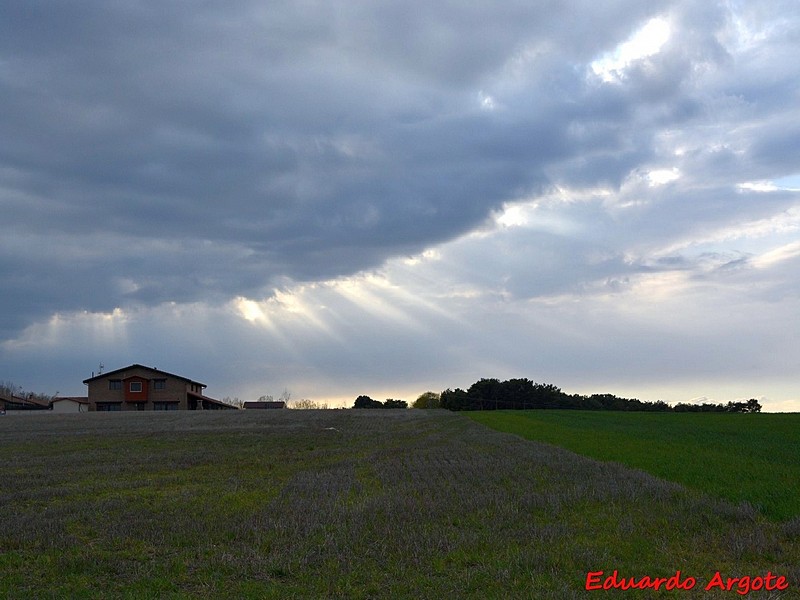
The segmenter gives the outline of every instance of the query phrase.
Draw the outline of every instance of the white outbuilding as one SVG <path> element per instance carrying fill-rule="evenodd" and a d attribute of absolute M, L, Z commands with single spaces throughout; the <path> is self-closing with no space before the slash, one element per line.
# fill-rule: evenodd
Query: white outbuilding
<path fill-rule="evenodd" d="M 89 408 L 89 404 L 88 397 L 56 397 L 51 402 L 51 409 L 53 413 L 73 413 L 88 412 Z"/>

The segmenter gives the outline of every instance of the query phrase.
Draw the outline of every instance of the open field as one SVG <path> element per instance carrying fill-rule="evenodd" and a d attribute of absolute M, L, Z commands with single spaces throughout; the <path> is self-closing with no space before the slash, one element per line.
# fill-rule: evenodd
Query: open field
<path fill-rule="evenodd" d="M 620 598 L 736 598 L 736 592 L 703 592 L 702 588 L 718 570 L 725 576 L 763 576 L 768 570 L 788 578 L 790 589 L 779 593 L 752 592 L 749 598 L 796 598 L 800 589 L 800 519 L 779 523 L 766 520 L 756 512 L 616 464 L 598 462 L 557 447 L 494 431 L 458 414 L 441 411 L 304 411 L 145 413 L 0 417 L 0 598 Z M 671 577 L 677 570 L 698 580 L 694 591 L 583 591 L 588 571 L 616 570 L 626 577 Z"/>
<path fill-rule="evenodd" d="M 468 413 L 471 418 L 498 430 L 514 433 L 528 439 L 552 443 L 598 460 L 618 462 L 737 503 L 747 502 L 773 520 L 786 520 L 800 515 L 800 414 L 667 413 L 541 410 L 537 411 L 489 411 Z"/>

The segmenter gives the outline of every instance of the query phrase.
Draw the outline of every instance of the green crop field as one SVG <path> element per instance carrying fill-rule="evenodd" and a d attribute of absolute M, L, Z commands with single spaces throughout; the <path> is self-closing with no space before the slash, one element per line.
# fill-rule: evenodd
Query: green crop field
<path fill-rule="evenodd" d="M 615 461 L 737 503 L 747 502 L 771 519 L 786 520 L 800 515 L 800 414 L 661 413 L 541 410 L 537 411 L 489 411 L 468 413 L 471 418 L 495 429 L 516 434 L 525 438 L 558 445 L 584 455 L 605 461 Z"/>
<path fill-rule="evenodd" d="M 563 449 L 490 429 L 458 413 L 416 410 L 345 410 L 299 411 L 255 411 L 8 416 L 0 418 L 0 598 L 539 598 L 735 598 L 737 591 L 702 590 L 715 576 L 763 578 L 768 572 L 787 578 L 788 590 L 750 593 L 749 598 L 796 598 L 800 587 L 800 519 L 776 522 L 749 508 L 618 464 L 593 460 Z M 585 591 L 588 573 L 616 571 L 623 577 L 696 578 L 694 590 Z"/>

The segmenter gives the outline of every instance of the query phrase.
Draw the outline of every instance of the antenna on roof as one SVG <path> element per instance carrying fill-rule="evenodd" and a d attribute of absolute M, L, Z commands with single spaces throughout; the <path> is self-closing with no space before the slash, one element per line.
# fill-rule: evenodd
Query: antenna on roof
<path fill-rule="evenodd" d="M 100 362 L 99 367 L 98 375 L 102 374 L 103 372 L 104 366 L 102 362 Z"/>

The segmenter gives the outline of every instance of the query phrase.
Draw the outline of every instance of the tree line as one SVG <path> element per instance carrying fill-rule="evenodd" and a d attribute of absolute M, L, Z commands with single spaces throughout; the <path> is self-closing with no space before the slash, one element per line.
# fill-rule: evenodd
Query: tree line
<path fill-rule="evenodd" d="M 405 409 L 409 407 L 406 401 L 394 399 L 386 399 L 383 403 L 366 395 L 361 395 L 356 398 L 353 408 L 360 409 Z"/>
<path fill-rule="evenodd" d="M 543 409 L 605 410 L 624 411 L 675 412 L 708 412 L 753 413 L 760 412 L 762 407 L 756 399 L 722 404 L 705 403 L 701 404 L 680 403 L 672 406 L 661 400 L 652 402 L 620 397 L 610 394 L 594 394 L 590 395 L 568 394 L 553 384 L 536 383 L 526 378 L 503 381 L 483 378 L 474 383 L 466 390 L 458 388 L 454 390 L 448 389 L 440 394 L 436 403 L 434 393 L 428 392 L 420 397 L 413 407 L 422 408 L 442 408 L 454 411 L 465 410 Z"/>

